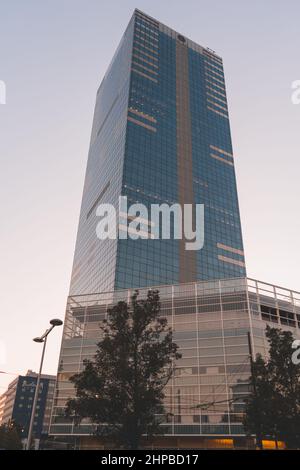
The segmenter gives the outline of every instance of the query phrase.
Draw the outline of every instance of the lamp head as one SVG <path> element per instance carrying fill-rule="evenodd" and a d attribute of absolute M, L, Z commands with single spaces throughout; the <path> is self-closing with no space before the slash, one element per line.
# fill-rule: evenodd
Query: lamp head
<path fill-rule="evenodd" d="M 63 321 L 59 319 L 52 319 L 51 321 L 50 319 L 50 324 L 55 327 L 56 326 L 61 326 L 63 323 Z"/>
<path fill-rule="evenodd" d="M 35 342 L 40 343 L 44 342 L 44 339 L 40 337 L 36 337 L 32 340 Z"/>

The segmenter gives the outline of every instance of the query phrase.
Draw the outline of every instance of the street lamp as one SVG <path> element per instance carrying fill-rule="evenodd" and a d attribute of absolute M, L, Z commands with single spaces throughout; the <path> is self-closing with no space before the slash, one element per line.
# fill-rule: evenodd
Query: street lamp
<path fill-rule="evenodd" d="M 59 319 L 52 319 L 50 322 L 51 326 L 52 327 L 48 328 L 42 336 L 34 338 L 33 341 L 39 343 L 44 343 L 42 353 L 39 372 L 38 374 L 35 392 L 33 404 L 31 412 L 30 426 L 29 427 L 28 436 L 26 446 L 26 450 L 29 450 L 30 448 L 32 437 L 33 428 L 35 416 L 36 407 L 38 399 L 39 389 L 42 370 L 45 352 L 48 334 L 52 331 L 54 327 L 63 325 L 63 322 Z"/>

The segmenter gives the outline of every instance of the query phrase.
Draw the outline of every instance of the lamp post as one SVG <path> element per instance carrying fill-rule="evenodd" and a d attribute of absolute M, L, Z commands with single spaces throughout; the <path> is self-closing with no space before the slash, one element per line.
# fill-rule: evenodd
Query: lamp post
<path fill-rule="evenodd" d="M 36 388 L 35 391 L 33 404 L 31 412 L 31 416 L 26 446 L 26 450 L 30 450 L 35 416 L 36 407 L 38 399 L 39 389 L 42 370 L 45 352 L 48 334 L 52 331 L 55 326 L 60 326 L 64 323 L 59 319 L 52 319 L 50 322 L 51 326 L 52 327 L 48 328 L 42 336 L 34 338 L 33 341 L 40 343 L 44 343 L 42 353 L 39 371 L 37 378 Z"/>

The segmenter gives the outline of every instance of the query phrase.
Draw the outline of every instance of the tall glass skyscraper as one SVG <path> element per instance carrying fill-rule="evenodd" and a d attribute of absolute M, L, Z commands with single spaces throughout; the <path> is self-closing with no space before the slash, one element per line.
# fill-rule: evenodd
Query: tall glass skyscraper
<path fill-rule="evenodd" d="M 84 359 L 93 359 L 100 336 L 99 324 L 106 317 L 107 311 L 116 301 L 129 299 L 133 288 L 140 288 L 140 295 L 146 295 L 147 287 L 159 286 L 163 315 L 167 316 L 183 356 L 176 366 L 176 373 L 166 391 L 166 409 L 174 415 L 171 421 L 164 424 L 165 436 L 220 436 L 243 436 L 242 417 L 243 403 L 230 406 L 237 392 L 248 394 L 249 356 L 247 335 L 252 323 L 246 273 L 222 60 L 212 51 L 202 47 L 136 9 L 110 66 L 98 90 L 69 296 L 67 306 L 51 425 L 51 434 L 79 437 L 82 447 L 86 436 L 90 447 L 93 424 L 86 419 L 79 425 L 64 415 L 67 398 L 74 396 L 74 389 L 69 380 L 74 373 L 82 371 Z M 117 210 L 120 196 L 126 196 L 129 204 L 142 203 L 148 210 L 152 204 L 200 204 L 204 205 L 204 247 L 200 250 L 186 251 L 186 240 L 145 238 L 141 239 L 122 238 L 99 240 L 96 231 L 99 220 L 97 210 L 100 204 L 111 203 Z M 195 409 L 196 404 L 222 401 L 210 413 Z M 131 217 L 120 210 L 121 226 L 127 228 Z M 154 224 L 153 220 L 142 220 L 146 235 Z M 192 439 L 181 444 L 193 449 L 196 444 Z M 180 447 L 177 441 L 171 441 L 171 447 Z"/>
<path fill-rule="evenodd" d="M 117 289 L 246 276 L 242 237 L 222 59 L 209 49 L 204 48 L 136 9 L 109 68 L 98 90 L 90 146 L 73 267 L 70 294 L 74 295 L 108 291 Z M 99 240 L 96 235 L 96 227 L 99 219 L 95 213 L 99 204 L 110 203 L 117 208 L 120 195 L 127 196 L 129 204 L 142 203 L 148 208 L 153 204 L 204 204 L 205 237 L 203 250 L 187 252 L 184 239 L 131 239 Z"/>

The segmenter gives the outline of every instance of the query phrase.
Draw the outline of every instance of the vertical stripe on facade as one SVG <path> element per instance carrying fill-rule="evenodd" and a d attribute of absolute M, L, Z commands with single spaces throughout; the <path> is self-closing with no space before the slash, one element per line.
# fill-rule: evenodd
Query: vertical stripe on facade
<path fill-rule="evenodd" d="M 177 162 L 178 184 L 178 201 L 183 210 L 184 204 L 194 204 L 193 183 L 192 151 L 191 124 L 189 94 L 189 76 L 188 53 L 188 47 L 178 39 L 176 42 L 176 104 L 177 126 Z M 187 251 L 185 247 L 186 240 L 183 238 L 179 243 L 179 283 L 190 282 L 196 280 L 196 251 Z"/>

